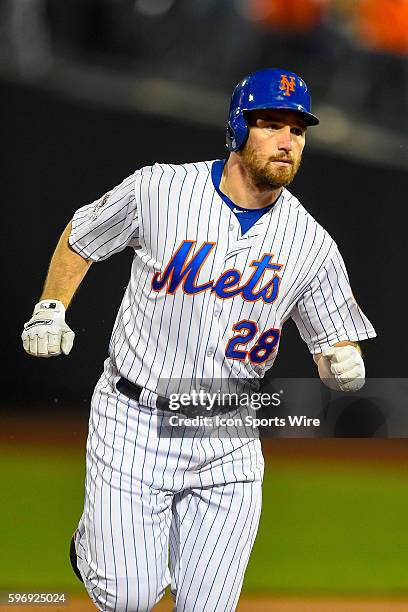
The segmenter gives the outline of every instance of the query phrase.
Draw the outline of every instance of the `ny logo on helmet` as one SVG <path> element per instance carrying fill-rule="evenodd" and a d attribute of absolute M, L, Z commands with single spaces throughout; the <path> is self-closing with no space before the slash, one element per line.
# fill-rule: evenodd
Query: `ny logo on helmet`
<path fill-rule="evenodd" d="M 285 96 L 290 96 L 295 90 L 295 77 L 293 76 L 288 77 L 288 76 L 283 74 L 282 76 L 281 74 L 280 88 L 281 90 L 285 90 Z"/>

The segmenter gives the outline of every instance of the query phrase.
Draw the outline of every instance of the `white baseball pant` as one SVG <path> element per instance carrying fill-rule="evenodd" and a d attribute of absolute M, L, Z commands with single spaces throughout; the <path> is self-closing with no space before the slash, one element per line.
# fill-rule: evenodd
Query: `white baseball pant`
<path fill-rule="evenodd" d="M 87 466 L 84 509 L 75 537 L 78 567 L 89 595 L 99 610 L 106 612 L 144 612 L 150 610 L 160 599 L 170 583 L 176 612 L 229 612 L 235 610 L 249 557 L 257 531 L 261 507 L 261 488 L 264 464 L 259 439 L 183 438 L 162 438 L 156 434 L 161 413 L 121 395 L 103 374 L 97 385 L 92 399 L 87 446 Z"/>

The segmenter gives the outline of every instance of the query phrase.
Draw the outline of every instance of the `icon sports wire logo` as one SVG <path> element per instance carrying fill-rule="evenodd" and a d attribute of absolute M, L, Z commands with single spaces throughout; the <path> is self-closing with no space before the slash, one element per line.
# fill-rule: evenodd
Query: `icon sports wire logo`
<path fill-rule="evenodd" d="M 280 90 L 286 91 L 285 92 L 284 96 L 291 96 L 291 94 L 295 92 L 295 88 L 296 86 L 295 81 L 295 77 L 293 76 L 288 77 L 287 75 L 283 74 L 281 77 L 280 86 Z"/>

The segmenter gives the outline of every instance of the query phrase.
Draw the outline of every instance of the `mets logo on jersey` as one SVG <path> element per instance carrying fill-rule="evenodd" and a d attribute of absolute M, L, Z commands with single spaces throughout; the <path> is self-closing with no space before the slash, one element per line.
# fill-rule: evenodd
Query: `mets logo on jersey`
<path fill-rule="evenodd" d="M 277 273 L 282 269 L 283 265 L 278 263 L 273 263 L 273 254 L 265 253 L 257 260 L 252 261 L 250 265 L 253 270 L 252 274 L 244 284 L 240 284 L 242 277 L 242 272 L 234 268 L 224 271 L 218 278 L 199 285 L 197 279 L 199 272 L 216 243 L 210 242 L 204 242 L 194 255 L 190 255 L 197 241 L 184 240 L 175 252 L 163 272 L 156 272 L 152 279 L 151 286 L 154 291 L 159 292 L 165 288 L 166 294 L 174 294 L 180 287 L 185 294 L 194 295 L 204 291 L 212 291 L 221 299 L 228 299 L 240 295 L 244 301 L 254 302 L 260 300 L 268 304 L 273 303 L 278 297 L 281 279 Z M 273 271 L 273 277 L 267 282 L 263 281 L 267 271 Z"/>
<path fill-rule="evenodd" d="M 285 92 L 284 96 L 290 96 L 294 91 L 295 93 L 295 77 L 293 76 L 288 77 L 288 76 L 283 74 L 281 77 L 280 86 L 280 90 L 284 90 Z"/>

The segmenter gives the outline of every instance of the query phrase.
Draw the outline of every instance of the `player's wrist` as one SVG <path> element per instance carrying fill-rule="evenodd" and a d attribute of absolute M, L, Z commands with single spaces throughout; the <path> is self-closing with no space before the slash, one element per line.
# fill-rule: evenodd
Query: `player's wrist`
<path fill-rule="evenodd" d="M 34 313 L 42 311 L 46 311 L 51 314 L 52 312 L 60 314 L 65 314 L 66 308 L 65 304 L 61 300 L 50 298 L 42 298 L 36 304 L 34 309 Z"/>

